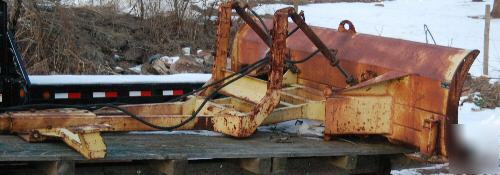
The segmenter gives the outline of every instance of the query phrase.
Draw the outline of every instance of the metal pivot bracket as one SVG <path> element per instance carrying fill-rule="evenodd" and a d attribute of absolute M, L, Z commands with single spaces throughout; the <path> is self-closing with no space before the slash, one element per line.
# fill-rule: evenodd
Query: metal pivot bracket
<path fill-rule="evenodd" d="M 39 142 L 51 139 L 59 139 L 65 142 L 69 146 L 78 152 L 87 159 L 100 159 L 105 157 L 106 153 L 106 146 L 100 134 L 100 130 L 104 129 L 99 127 L 93 126 L 81 126 L 83 127 L 69 128 L 54 128 L 36 129 L 29 133 L 20 135 L 22 139 L 32 142 Z"/>

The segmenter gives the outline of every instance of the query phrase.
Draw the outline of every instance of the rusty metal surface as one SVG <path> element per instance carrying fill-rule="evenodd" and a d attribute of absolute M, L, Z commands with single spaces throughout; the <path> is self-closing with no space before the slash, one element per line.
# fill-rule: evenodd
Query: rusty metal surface
<path fill-rule="evenodd" d="M 127 115 L 104 115 L 100 116 L 84 115 L 80 115 L 76 113 L 67 113 L 65 116 L 60 113 L 45 113 L 40 111 L 35 114 L 19 113 L 15 113 L 11 115 L 4 115 L 0 117 L 3 122 L 8 123 L 4 127 L 0 128 L 0 132 L 21 133 L 30 131 L 34 129 L 51 128 L 65 128 L 74 126 L 97 125 L 109 125 L 110 129 L 106 129 L 103 131 L 120 131 L 149 130 L 158 130 L 143 124 Z M 141 117 L 150 122 L 162 126 L 171 126 L 185 120 L 189 116 L 171 115 L 143 115 Z M 194 121 L 178 129 L 180 130 L 191 129 L 199 122 L 195 119 Z"/>
<path fill-rule="evenodd" d="M 458 102 L 465 77 L 467 72 L 479 51 L 453 48 L 433 45 L 377 36 L 356 33 L 354 26 L 351 21 L 342 21 L 339 26 L 339 30 L 316 27 L 311 27 L 313 32 L 318 36 L 328 49 L 336 49 L 339 64 L 362 83 L 352 86 L 347 85 L 342 74 L 329 65 L 328 54 L 318 54 L 309 61 L 296 66 L 300 69 L 297 82 L 308 87 L 333 92 L 326 104 L 325 134 L 329 135 L 350 134 L 382 134 L 396 142 L 412 145 L 419 148 L 426 155 L 440 155 L 447 156 L 448 125 L 457 122 Z M 253 62 L 266 52 L 265 46 L 253 32 L 247 26 L 243 26 L 237 33 L 233 49 L 234 57 L 242 65 Z M 288 38 L 287 44 L 292 60 L 298 60 L 312 53 L 318 49 L 318 45 L 310 41 L 310 33 L 299 30 Z M 293 30 L 298 26 L 290 23 L 289 30 Z M 382 103 L 382 99 L 388 98 L 389 103 Z M 266 20 L 267 27 L 272 28 L 268 19 Z M 389 128 L 377 126 L 377 124 L 383 124 Z M 430 124 L 424 121 L 436 121 Z M 344 28 L 347 24 L 349 29 Z"/>
<path fill-rule="evenodd" d="M 339 96 L 333 98 L 329 98 L 327 102 L 327 117 L 325 120 L 326 125 L 325 133 L 342 134 L 389 134 L 391 131 L 391 120 L 392 98 L 389 96 L 365 96 L 361 97 Z M 349 116 L 347 117 L 341 117 L 343 116 Z"/>
<path fill-rule="evenodd" d="M 265 95 L 252 109 L 246 117 L 230 116 L 227 115 L 219 117 L 214 117 L 212 120 L 214 124 L 214 130 L 220 132 L 237 137 L 247 137 L 254 133 L 258 126 L 266 119 L 279 103 L 280 99 L 280 92 L 283 78 L 284 62 L 286 51 L 287 25 L 288 26 L 287 14 L 279 11 L 275 15 L 274 22 L 273 20 L 274 28 L 272 34 L 271 56 L 270 67 L 271 65 L 271 70 L 268 75 L 267 91 Z"/>
<path fill-rule="evenodd" d="M 248 15 L 248 13 L 244 10 L 248 8 L 248 5 L 244 3 L 239 3 L 241 2 L 233 1 L 235 2 L 230 3 L 232 2 L 227 3 L 232 7 L 245 22 L 264 42 L 268 47 L 271 47 L 271 36 L 268 35 L 255 21 L 252 17 Z"/>
<path fill-rule="evenodd" d="M 405 72 L 411 74 L 416 74 L 433 79 L 451 81 L 456 69 L 463 59 L 469 54 L 478 54 L 472 51 L 441 46 L 431 45 L 398 39 L 377 36 L 357 33 L 353 34 L 348 32 L 338 32 L 338 30 L 319 27 L 311 27 L 313 32 L 316 33 L 328 49 L 333 49 L 338 50 L 337 57 L 344 66 L 358 78 L 367 70 L 375 71 L 380 75 L 389 71 L 396 71 Z M 261 46 L 264 44 L 256 34 L 251 31 L 249 27 L 245 26 L 238 31 L 236 38 L 237 44 L 232 48 L 237 50 L 234 56 L 238 59 L 240 64 L 248 64 L 260 59 L 265 54 L 266 50 Z M 332 77 L 338 77 L 339 73 L 325 66 L 330 63 L 324 59 L 312 59 L 314 60 L 297 66 L 301 69 L 308 70 L 312 68 L 325 67 L 321 70 L 311 71 L 305 71 L 300 77 L 314 82 L 342 88 L 346 86 L 345 82 L 339 81 L 334 78 L 326 79 L 319 75 L 328 75 Z M 292 53 L 292 59 L 296 60 L 306 56 L 316 50 L 316 46 L 312 43 L 302 31 L 298 31 L 288 39 L 288 47 Z M 296 24 L 289 24 L 289 30 L 295 29 Z M 266 20 L 267 27 L 273 28 L 270 21 Z M 315 57 L 324 57 L 322 54 Z"/>
<path fill-rule="evenodd" d="M 217 30 L 216 51 L 215 55 L 216 55 L 213 74 L 215 80 L 219 80 L 223 78 L 224 74 L 223 70 L 226 68 L 220 66 L 225 66 L 227 57 L 228 55 L 230 38 L 231 16 L 231 8 L 230 4 L 224 4 L 219 7 L 218 27 Z"/>
<path fill-rule="evenodd" d="M 351 21 L 347 20 L 344 20 L 340 22 L 338 29 L 339 32 L 348 32 L 352 34 L 355 34 L 356 32 L 355 26 L 354 25 Z M 345 28 L 345 25 L 348 25 L 348 29 Z"/>
<path fill-rule="evenodd" d="M 88 127 L 83 127 L 77 130 L 69 130 L 65 128 L 60 128 L 40 129 L 36 130 L 36 135 L 54 138 L 58 138 L 64 141 L 68 145 L 77 151 L 87 159 L 101 159 L 105 157 L 106 153 L 106 146 L 100 134 L 99 129 Z"/>

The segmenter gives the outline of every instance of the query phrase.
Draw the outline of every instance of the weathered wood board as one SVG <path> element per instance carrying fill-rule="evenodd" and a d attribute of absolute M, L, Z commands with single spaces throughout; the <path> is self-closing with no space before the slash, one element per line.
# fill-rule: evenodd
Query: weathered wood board
<path fill-rule="evenodd" d="M 378 142 L 368 143 L 358 142 L 354 143 L 336 140 L 330 141 L 326 141 L 301 137 L 291 137 L 284 143 L 279 143 L 274 139 L 277 135 L 270 133 L 256 133 L 252 137 L 244 139 L 237 139 L 229 137 L 221 136 L 181 135 L 161 134 L 146 134 L 115 133 L 111 134 L 103 134 L 104 139 L 107 146 L 107 154 L 105 160 L 93 160 L 96 161 L 111 161 L 144 160 L 186 159 L 190 160 L 203 159 L 238 158 L 258 158 L 281 157 L 320 157 L 350 155 L 382 155 L 389 154 L 410 153 L 415 151 L 401 146 L 392 145 L 385 142 Z M 63 143 L 56 141 L 48 143 L 28 143 L 13 135 L 0 135 L 0 161 L 50 161 L 63 160 L 86 161 L 83 157 Z"/>

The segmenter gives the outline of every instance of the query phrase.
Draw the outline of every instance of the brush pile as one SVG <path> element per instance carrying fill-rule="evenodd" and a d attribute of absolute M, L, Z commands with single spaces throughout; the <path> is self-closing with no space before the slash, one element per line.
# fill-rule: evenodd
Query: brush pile
<path fill-rule="evenodd" d="M 29 74 L 101 74 L 136 73 L 128 69 L 139 65 L 152 63 L 152 56 L 180 55 L 181 48 L 190 47 L 194 49 L 212 50 L 216 30 L 214 16 L 217 12 L 214 8 L 216 2 L 211 3 L 205 2 L 203 7 L 192 8 L 193 4 L 188 1 L 181 1 L 171 10 L 154 10 L 159 8 L 152 6 L 155 1 L 147 2 L 148 7 L 142 4 L 139 13 L 134 9 L 138 9 L 134 4 L 132 11 L 124 12 L 119 8 L 119 4 L 111 2 L 99 5 L 76 6 L 64 4 L 59 1 L 21 0 L 10 0 L 9 4 L 11 11 L 10 27 L 15 33 L 22 54 L 25 60 Z"/>

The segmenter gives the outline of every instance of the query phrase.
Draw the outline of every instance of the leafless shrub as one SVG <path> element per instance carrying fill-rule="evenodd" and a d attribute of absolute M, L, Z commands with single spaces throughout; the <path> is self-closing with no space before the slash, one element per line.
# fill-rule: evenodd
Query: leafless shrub
<path fill-rule="evenodd" d="M 16 36 L 21 47 L 21 52 L 25 58 L 30 58 L 25 60 L 30 73 L 38 74 L 39 73 L 48 73 L 53 71 L 60 73 L 82 73 L 101 72 L 105 70 L 98 70 L 97 66 L 90 60 L 82 58 L 81 52 L 81 48 L 73 42 L 76 38 L 76 34 L 75 26 L 72 19 L 74 14 L 66 9 L 61 7 L 59 3 L 55 3 L 55 5 L 49 9 L 42 4 L 32 1 L 21 5 L 24 6 L 24 14 L 18 19 L 20 23 L 15 26 L 16 32 Z"/>
<path fill-rule="evenodd" d="M 466 80 L 465 85 L 465 89 L 467 89 L 471 92 L 468 96 L 468 98 L 464 101 L 467 102 L 472 102 L 478 106 L 482 108 L 493 108 L 500 107 L 500 82 L 490 83 L 490 79 L 486 77 L 470 77 Z"/>

